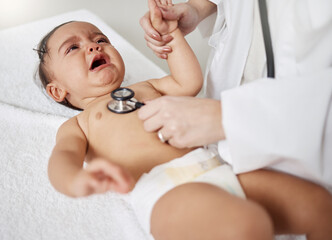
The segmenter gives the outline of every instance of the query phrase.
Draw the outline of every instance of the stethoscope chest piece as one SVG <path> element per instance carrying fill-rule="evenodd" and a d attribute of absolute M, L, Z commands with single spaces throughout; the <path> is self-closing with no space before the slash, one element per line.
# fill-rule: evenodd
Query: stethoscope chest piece
<path fill-rule="evenodd" d="M 134 91 L 128 88 L 118 88 L 111 92 L 111 94 L 112 100 L 107 104 L 107 108 L 112 112 L 120 114 L 129 113 L 136 110 L 137 109 L 144 105 L 144 103 L 138 102 L 134 97 L 135 94 Z"/>

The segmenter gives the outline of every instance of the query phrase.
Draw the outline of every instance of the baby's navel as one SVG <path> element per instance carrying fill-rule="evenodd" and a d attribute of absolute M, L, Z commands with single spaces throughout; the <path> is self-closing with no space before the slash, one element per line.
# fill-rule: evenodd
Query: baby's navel
<path fill-rule="evenodd" d="M 97 115 L 94 117 L 98 120 L 101 119 L 102 115 L 102 114 L 103 113 L 99 112 L 95 114 Z"/>

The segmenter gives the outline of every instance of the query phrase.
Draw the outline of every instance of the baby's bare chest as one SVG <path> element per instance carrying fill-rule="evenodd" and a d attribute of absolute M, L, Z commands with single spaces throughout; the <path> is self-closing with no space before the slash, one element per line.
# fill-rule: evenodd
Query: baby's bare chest
<path fill-rule="evenodd" d="M 151 140 L 151 138 L 154 134 L 149 133 L 145 131 L 143 127 L 143 123 L 138 117 L 137 110 L 129 113 L 123 114 L 117 114 L 112 112 L 108 110 L 107 105 L 108 101 L 104 101 L 100 103 L 90 112 L 87 124 L 87 128 L 88 132 L 87 134 L 89 146 L 89 149 L 97 150 L 101 153 L 112 153 L 113 157 L 117 153 L 120 148 L 122 151 L 131 146 L 131 148 L 143 143 L 148 140 Z"/>
<path fill-rule="evenodd" d="M 143 127 L 143 121 L 138 118 L 138 110 L 128 113 L 122 114 L 114 113 L 108 109 L 108 103 L 112 100 L 110 96 L 109 97 L 105 97 L 90 107 L 85 116 L 85 124 L 84 131 L 86 134 L 88 142 L 88 156 L 108 157 L 114 159 L 132 158 L 139 155 L 135 152 L 142 152 L 149 147 L 155 147 L 160 144 L 160 142 L 155 133 L 146 132 Z M 135 92 L 135 98 L 140 101 L 150 100 L 161 95 L 149 88 L 132 88 Z"/>
<path fill-rule="evenodd" d="M 139 176 L 144 172 L 148 171 L 154 166 L 165 162 L 182 155 L 189 151 L 188 149 L 177 149 L 167 144 L 161 142 L 158 137 L 156 132 L 146 132 L 143 126 L 143 121 L 139 119 L 137 110 L 126 114 L 116 114 L 107 109 L 107 105 L 111 98 L 106 98 L 97 103 L 89 110 L 85 116 L 84 131 L 88 140 L 87 161 L 97 158 L 104 158 L 128 168 L 135 176 Z M 143 101 L 140 95 L 136 99 Z"/>

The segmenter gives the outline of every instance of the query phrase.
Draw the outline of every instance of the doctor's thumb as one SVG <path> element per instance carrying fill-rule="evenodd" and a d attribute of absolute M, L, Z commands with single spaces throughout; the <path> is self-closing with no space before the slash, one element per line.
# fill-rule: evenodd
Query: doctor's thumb
<path fill-rule="evenodd" d="M 164 6 L 159 6 L 160 9 L 162 13 L 162 17 L 166 20 L 179 20 L 186 10 L 183 4 L 176 4 L 172 6 L 162 7 Z"/>
<path fill-rule="evenodd" d="M 144 105 L 138 109 L 137 114 L 137 115 L 139 119 L 144 121 L 148 118 L 150 117 L 149 109 L 148 105 L 150 101 L 144 101 Z"/>

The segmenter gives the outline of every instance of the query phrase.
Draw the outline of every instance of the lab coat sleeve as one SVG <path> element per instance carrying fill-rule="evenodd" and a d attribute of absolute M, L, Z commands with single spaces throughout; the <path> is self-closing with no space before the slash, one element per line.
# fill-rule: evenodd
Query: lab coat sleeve
<path fill-rule="evenodd" d="M 261 79 L 249 84 L 233 89 L 225 91 L 221 94 L 222 102 L 222 118 L 228 146 L 231 156 L 228 160 L 232 165 L 235 172 L 240 173 L 266 167 L 286 172 L 324 184 L 332 185 L 332 161 L 331 124 L 332 72 L 332 67 L 312 75 L 297 77 L 289 77 L 281 79 Z"/>
<path fill-rule="evenodd" d="M 205 38 L 211 36 L 213 32 L 214 26 L 215 21 L 216 23 L 216 13 L 214 13 L 202 20 L 198 26 L 199 31 L 202 36 L 203 37 Z"/>
<path fill-rule="evenodd" d="M 208 0 L 216 5 L 217 5 L 218 11 L 215 13 L 214 13 L 202 20 L 198 26 L 199 31 L 203 37 L 207 37 L 211 36 L 213 32 L 215 27 L 215 23 L 216 23 L 220 22 L 219 18 L 223 13 L 224 12 L 220 11 L 220 4 L 221 0 Z M 217 18 L 217 22 L 216 20 Z"/>

